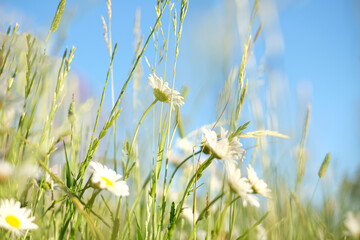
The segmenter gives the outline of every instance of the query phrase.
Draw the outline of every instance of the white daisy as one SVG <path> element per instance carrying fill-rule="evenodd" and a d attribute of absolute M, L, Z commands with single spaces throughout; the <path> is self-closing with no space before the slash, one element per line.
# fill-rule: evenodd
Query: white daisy
<path fill-rule="evenodd" d="M 178 139 L 176 143 L 176 145 L 180 150 L 186 154 L 191 154 L 193 151 L 193 147 L 194 149 L 195 144 L 185 137 L 184 138 Z"/>
<path fill-rule="evenodd" d="M 150 74 L 147 80 L 149 84 L 153 89 L 153 93 L 156 99 L 162 102 L 167 102 L 169 105 L 171 101 L 172 101 L 174 105 L 180 106 L 184 104 L 183 97 L 178 94 L 180 94 L 178 91 L 170 89 L 167 82 L 164 82 L 163 79 L 158 77 L 154 74 Z"/>
<path fill-rule="evenodd" d="M 173 149 L 172 148 L 169 154 L 169 161 L 173 164 L 177 166 L 178 165 L 187 157 L 193 154 L 193 149 L 195 145 L 195 144 L 186 137 L 185 137 L 177 140 Z"/>
<path fill-rule="evenodd" d="M 352 212 L 348 212 L 345 219 L 344 224 L 346 228 L 345 234 L 353 237 L 357 239 L 360 239 L 360 213 L 356 214 L 356 215 Z"/>
<path fill-rule="evenodd" d="M 29 161 L 25 162 L 18 166 L 18 167 L 14 175 L 15 175 L 15 177 L 19 178 L 22 180 L 26 180 L 26 181 L 30 178 L 39 178 L 42 173 L 42 171 L 38 166 L 33 163 Z"/>
<path fill-rule="evenodd" d="M 5 182 L 10 178 L 14 171 L 14 167 L 9 162 L 5 161 L 0 161 L 0 183 Z"/>
<path fill-rule="evenodd" d="M 260 205 L 258 199 L 256 196 L 251 194 L 253 192 L 252 187 L 247 178 L 242 178 L 241 175 L 240 169 L 235 167 L 235 165 L 231 164 L 225 164 L 228 177 L 228 182 L 231 188 L 234 192 L 240 196 L 243 202 L 243 206 L 245 207 L 249 205 L 254 205 L 252 206 L 259 207 Z"/>
<path fill-rule="evenodd" d="M 248 169 L 247 167 L 248 179 L 249 181 L 252 186 L 254 193 L 257 193 L 265 197 L 270 197 L 271 191 L 267 186 L 267 184 L 262 180 L 258 178 L 255 171 L 251 165 L 249 165 Z"/>
<path fill-rule="evenodd" d="M 2 199 L 0 203 L 0 227 L 4 228 L 16 234 L 17 235 L 21 235 L 24 231 L 37 229 L 39 227 L 33 222 L 35 219 L 35 217 L 30 217 L 31 212 L 30 209 L 25 208 L 21 208 L 20 203 L 21 202 L 17 202 L 13 199 L 7 200 L 9 199 Z"/>
<path fill-rule="evenodd" d="M 129 188 L 126 182 L 124 181 L 119 181 L 122 177 L 122 176 L 118 174 L 113 170 L 99 163 L 93 161 L 89 163 L 93 170 L 91 180 L 92 184 L 94 184 L 97 188 L 101 189 L 105 189 L 111 192 L 117 196 L 128 196 L 129 194 Z"/>
<path fill-rule="evenodd" d="M 224 130 L 221 126 L 220 129 L 221 133 L 219 139 L 215 131 L 208 129 L 203 129 L 203 135 L 206 142 L 206 146 L 216 158 L 231 162 L 234 164 L 234 161 L 241 157 L 242 154 L 244 150 L 240 148 L 242 145 L 239 141 L 237 137 L 233 137 L 233 138 L 229 140 L 228 135 L 228 131 Z"/>
<path fill-rule="evenodd" d="M 5 94 L 0 94 L 0 109 L 1 107 L 3 113 L 0 120 L 5 126 L 11 126 L 15 123 L 14 119 L 17 115 L 21 113 L 22 109 L 22 104 L 21 106 L 22 99 L 19 97 L 12 94 L 8 94 L 4 95 Z"/>
<path fill-rule="evenodd" d="M 170 163 L 175 164 L 173 165 L 178 166 L 185 158 L 183 154 L 180 154 L 176 152 L 172 149 L 169 154 L 169 157 L 168 158 Z"/>
<path fill-rule="evenodd" d="M 194 216 L 192 207 L 186 206 L 186 204 L 183 208 L 181 213 L 182 215 L 189 223 L 193 223 L 193 218 Z M 195 222 L 198 218 L 198 213 L 199 212 L 195 211 Z"/>
<path fill-rule="evenodd" d="M 45 179 L 44 176 L 39 174 L 34 180 L 35 181 L 35 185 L 36 187 L 40 187 L 44 189 L 45 190 L 57 190 L 59 189 L 58 184 L 54 183 L 54 182 L 51 177 L 49 173 L 47 172 L 45 172 Z M 52 168 L 50 168 L 48 169 L 56 175 Z"/>

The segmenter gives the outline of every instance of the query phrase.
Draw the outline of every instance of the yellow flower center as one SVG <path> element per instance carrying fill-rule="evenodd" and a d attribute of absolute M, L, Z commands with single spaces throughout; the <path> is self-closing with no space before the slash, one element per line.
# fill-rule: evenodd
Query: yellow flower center
<path fill-rule="evenodd" d="M 7 223 L 13 227 L 18 228 L 20 227 L 20 220 L 16 217 L 12 215 L 10 215 L 5 218 L 5 219 Z"/>
<path fill-rule="evenodd" d="M 103 179 L 105 181 L 106 185 L 113 186 L 112 180 L 111 182 L 108 178 L 104 177 L 101 177 L 101 179 Z"/>

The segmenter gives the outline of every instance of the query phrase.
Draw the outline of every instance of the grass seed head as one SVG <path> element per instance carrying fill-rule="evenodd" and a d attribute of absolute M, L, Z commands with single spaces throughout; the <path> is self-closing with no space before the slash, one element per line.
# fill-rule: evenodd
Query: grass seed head
<path fill-rule="evenodd" d="M 322 178 L 325 174 L 326 172 L 330 161 L 331 155 L 330 153 L 327 153 L 324 160 L 323 161 L 318 173 L 319 178 Z"/>

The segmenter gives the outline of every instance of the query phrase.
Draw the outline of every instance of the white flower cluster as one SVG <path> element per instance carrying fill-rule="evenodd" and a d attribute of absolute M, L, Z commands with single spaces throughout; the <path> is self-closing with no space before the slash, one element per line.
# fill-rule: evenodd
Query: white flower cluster
<path fill-rule="evenodd" d="M 229 165 L 226 167 L 228 176 L 228 182 L 232 190 L 239 195 L 242 199 L 244 207 L 251 205 L 256 207 L 260 207 L 258 197 L 254 194 L 258 194 L 268 198 L 270 198 L 271 191 L 268 187 L 266 183 L 262 180 L 258 178 L 251 164 L 247 169 L 247 178 L 241 177 L 241 173 L 240 169 L 233 165 Z"/>
<path fill-rule="evenodd" d="M 214 157 L 223 161 L 227 174 L 228 183 L 231 189 L 242 198 L 243 204 L 244 207 L 251 205 L 257 207 L 261 207 L 258 198 L 255 194 L 258 194 L 268 198 L 270 197 L 271 191 L 263 180 L 258 178 L 255 171 L 251 165 L 248 166 L 247 171 L 247 178 L 241 176 L 240 168 L 237 167 L 237 161 L 245 151 L 241 147 L 242 145 L 237 137 L 228 138 L 228 132 L 221 127 L 220 130 L 220 135 L 219 138 L 215 131 L 208 129 L 203 129 L 203 141 L 210 152 Z"/>

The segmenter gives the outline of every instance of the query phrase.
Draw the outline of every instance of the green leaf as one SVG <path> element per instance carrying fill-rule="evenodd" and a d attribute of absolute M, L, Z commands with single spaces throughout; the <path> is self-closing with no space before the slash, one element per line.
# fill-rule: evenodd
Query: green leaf
<path fill-rule="evenodd" d="M 237 240 L 243 239 L 247 236 L 249 232 L 253 230 L 268 216 L 269 212 L 269 211 L 267 212 L 252 226 L 245 231 L 242 235 L 237 238 Z"/>
<path fill-rule="evenodd" d="M 137 218 L 135 215 L 135 219 L 137 226 L 137 239 L 138 239 L 142 240 L 143 238 L 141 231 L 140 226 L 138 222 Z"/>
<path fill-rule="evenodd" d="M 66 186 L 71 189 L 72 186 L 74 182 L 74 179 L 71 172 L 70 167 L 70 166 L 67 154 L 66 146 L 64 141 L 63 141 L 65 157 L 66 162 L 65 169 Z"/>
<path fill-rule="evenodd" d="M 119 230 L 119 218 L 116 218 L 113 225 L 113 229 L 111 237 L 111 240 L 113 240 L 117 239 L 117 235 Z"/>
<path fill-rule="evenodd" d="M 67 229 L 71 219 L 71 217 L 69 217 L 63 226 L 60 232 L 59 237 L 58 239 L 60 240 L 64 239 L 65 233 Z"/>
<path fill-rule="evenodd" d="M 245 130 L 250 123 L 250 121 L 247 122 L 239 127 L 236 131 L 231 134 L 230 135 L 229 137 L 230 139 L 237 136 L 244 130 Z"/>
<path fill-rule="evenodd" d="M 196 225 L 200 221 L 205 217 L 206 217 L 207 214 L 210 208 L 216 201 L 220 199 L 224 196 L 224 192 L 222 192 L 216 196 L 202 211 L 198 217 L 196 221 Z"/>

